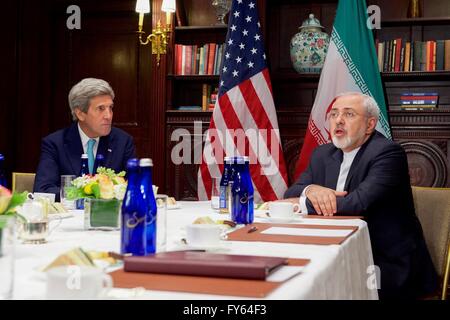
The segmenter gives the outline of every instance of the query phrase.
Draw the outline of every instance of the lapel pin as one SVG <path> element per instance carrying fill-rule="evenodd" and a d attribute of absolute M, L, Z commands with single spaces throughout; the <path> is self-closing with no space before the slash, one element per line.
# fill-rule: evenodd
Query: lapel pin
<path fill-rule="evenodd" d="M 106 150 L 109 152 L 112 152 L 112 150 L 110 149 Z"/>

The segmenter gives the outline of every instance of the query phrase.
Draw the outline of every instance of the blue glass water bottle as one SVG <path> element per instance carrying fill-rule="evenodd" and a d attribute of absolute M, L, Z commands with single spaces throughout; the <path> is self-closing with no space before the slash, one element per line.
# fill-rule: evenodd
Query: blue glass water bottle
<path fill-rule="evenodd" d="M 94 174 L 97 173 L 97 169 L 100 167 L 104 167 L 104 156 L 101 154 L 97 154 L 96 157 L 94 165 L 94 170 L 93 172 Z"/>
<path fill-rule="evenodd" d="M 224 214 L 228 214 L 230 211 L 229 205 L 229 201 L 230 191 L 228 187 L 232 171 L 231 162 L 231 158 L 229 157 L 225 157 L 224 160 L 224 168 L 220 183 L 220 189 L 219 208 L 219 212 Z"/>
<path fill-rule="evenodd" d="M 232 200 L 233 202 L 232 193 L 232 188 L 234 183 L 234 179 L 236 170 L 235 158 L 237 157 L 230 157 L 230 171 L 228 184 L 227 191 L 228 189 L 227 196 L 227 207 L 230 214 L 231 216 L 232 208 Z"/>
<path fill-rule="evenodd" d="M 7 183 L 4 171 L 4 158 L 3 154 L 0 154 L 0 186 L 7 188 Z"/>
<path fill-rule="evenodd" d="M 81 157 L 81 167 L 79 175 L 81 178 L 81 176 L 89 174 L 88 157 L 88 155 L 86 154 L 82 154 Z M 84 198 L 82 199 L 77 199 L 76 202 L 76 209 L 82 210 L 83 208 L 84 210 Z"/>
<path fill-rule="evenodd" d="M 128 183 L 122 206 L 121 241 L 121 254 L 128 254 L 142 256 L 146 254 L 146 216 L 148 209 L 148 207 L 142 195 L 140 188 L 139 164 L 138 159 L 134 158 L 127 161 L 127 169 Z"/>
<path fill-rule="evenodd" d="M 238 224 L 249 224 L 253 222 L 254 218 L 254 190 L 249 169 L 249 157 L 235 157 L 233 161 L 235 165 L 235 169 L 232 190 L 232 195 L 231 216 L 232 220 Z"/>
<path fill-rule="evenodd" d="M 154 254 L 157 249 L 157 209 L 155 197 L 153 191 L 152 174 L 152 170 L 153 164 L 152 159 L 148 158 L 142 158 L 139 162 L 141 179 L 140 177 L 140 190 L 144 200 L 147 204 L 146 221 L 146 254 Z"/>
<path fill-rule="evenodd" d="M 86 154 L 82 154 L 81 157 L 81 166 L 79 176 L 81 176 L 89 174 L 88 157 L 88 155 Z"/>

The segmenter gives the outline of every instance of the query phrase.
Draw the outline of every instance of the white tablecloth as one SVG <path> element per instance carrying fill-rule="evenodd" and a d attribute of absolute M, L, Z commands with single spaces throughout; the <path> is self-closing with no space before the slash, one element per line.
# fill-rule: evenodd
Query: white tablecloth
<path fill-rule="evenodd" d="M 311 261 L 304 269 L 302 273 L 287 281 L 268 295 L 266 299 L 378 299 L 377 290 L 368 288 L 367 283 L 370 275 L 367 271 L 369 266 L 373 265 L 372 251 L 366 222 L 357 219 L 345 220 L 308 219 L 298 222 L 310 224 L 355 225 L 360 228 L 341 245 L 309 245 L 257 242 L 227 241 L 219 253 L 265 255 L 310 259 Z M 83 212 L 75 211 L 74 217 L 62 220 L 48 238 L 48 242 L 41 245 L 21 244 L 19 239 L 16 248 L 15 277 L 13 299 L 41 299 L 45 297 L 46 281 L 45 275 L 38 270 L 48 264 L 60 254 L 79 246 L 86 250 L 112 251 L 120 252 L 120 231 L 83 231 Z M 210 207 L 210 202 L 179 202 L 182 208 L 167 211 L 168 239 L 167 250 L 183 249 L 183 245 L 180 240 L 185 234 L 184 226 L 193 222 L 198 216 L 209 216 L 213 219 L 224 219 L 224 215 L 216 214 Z M 113 289 L 108 295 L 113 298 L 166 299 L 243 299 L 240 297 L 235 297 L 174 292 Z M 56 221 L 51 223 L 51 227 L 57 225 Z M 262 220 L 255 218 L 256 222 Z"/>

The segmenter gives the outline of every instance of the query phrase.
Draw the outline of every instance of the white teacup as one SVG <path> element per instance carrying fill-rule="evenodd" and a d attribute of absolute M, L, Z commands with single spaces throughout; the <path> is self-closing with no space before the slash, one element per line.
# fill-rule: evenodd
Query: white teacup
<path fill-rule="evenodd" d="M 277 218 L 286 219 L 290 219 L 294 218 L 294 214 L 299 213 L 301 209 L 299 204 L 294 204 L 290 202 L 287 202 L 278 201 L 274 202 L 270 202 L 269 205 L 269 211 L 270 217 Z"/>
<path fill-rule="evenodd" d="M 186 227 L 186 235 L 187 245 L 195 247 L 213 247 L 218 246 L 222 237 L 222 230 L 219 225 L 209 224 L 191 224 Z"/>
<path fill-rule="evenodd" d="M 96 299 L 101 298 L 106 294 L 105 290 L 109 290 L 113 285 L 112 277 L 104 273 L 102 269 L 90 266 L 67 265 L 53 268 L 47 271 L 47 281 L 46 298 L 54 300 L 73 300 Z"/>

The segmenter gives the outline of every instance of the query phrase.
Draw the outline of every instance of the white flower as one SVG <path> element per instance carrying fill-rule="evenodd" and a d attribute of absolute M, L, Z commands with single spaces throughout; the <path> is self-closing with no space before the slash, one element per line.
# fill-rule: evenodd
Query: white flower
<path fill-rule="evenodd" d="M 91 177 L 88 175 L 84 175 L 80 177 L 79 177 L 72 181 L 72 183 L 75 187 L 79 188 L 83 188 L 84 187 L 91 182 Z"/>
<path fill-rule="evenodd" d="M 128 184 L 117 184 L 119 185 L 114 185 L 114 198 L 118 199 L 119 200 L 123 200 L 126 191 L 127 185 Z"/>

